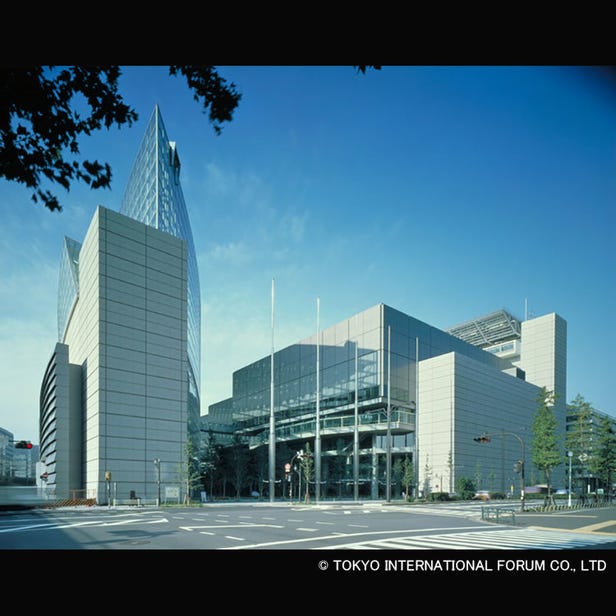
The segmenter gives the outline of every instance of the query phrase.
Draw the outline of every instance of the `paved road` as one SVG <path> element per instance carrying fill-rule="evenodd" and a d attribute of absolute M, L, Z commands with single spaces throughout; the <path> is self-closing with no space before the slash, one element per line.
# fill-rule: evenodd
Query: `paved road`
<path fill-rule="evenodd" d="M 0 516 L 0 549 L 123 550 L 165 549 L 182 550 L 209 549 L 235 551 L 283 550 L 495 550 L 616 549 L 616 507 L 562 512 L 515 514 L 515 524 L 485 522 L 478 503 L 442 504 L 413 506 L 377 503 L 337 503 L 302 506 L 285 503 L 261 503 L 229 504 L 211 503 L 200 507 L 126 508 L 81 508 L 16 512 Z"/>

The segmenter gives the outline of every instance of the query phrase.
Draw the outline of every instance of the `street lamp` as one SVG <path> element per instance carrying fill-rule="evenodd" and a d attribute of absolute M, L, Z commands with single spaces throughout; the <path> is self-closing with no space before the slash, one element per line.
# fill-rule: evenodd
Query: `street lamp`
<path fill-rule="evenodd" d="M 571 507 L 572 505 L 571 491 L 572 487 L 572 461 L 573 453 L 570 449 L 567 454 L 569 458 L 569 466 L 568 489 L 568 507 Z"/>
<path fill-rule="evenodd" d="M 153 461 L 155 466 L 157 470 L 157 507 L 161 506 L 160 505 L 160 459 L 156 457 Z"/>
<path fill-rule="evenodd" d="M 510 432 L 503 432 L 493 435 L 484 433 L 480 436 L 473 439 L 477 442 L 482 443 L 488 443 L 494 435 L 503 437 L 506 435 L 512 436 L 520 442 L 522 450 L 522 455 L 521 459 L 514 467 L 515 472 L 520 472 L 521 489 L 520 487 L 521 495 L 521 511 L 525 512 L 525 444 L 523 439 L 517 434 Z"/>

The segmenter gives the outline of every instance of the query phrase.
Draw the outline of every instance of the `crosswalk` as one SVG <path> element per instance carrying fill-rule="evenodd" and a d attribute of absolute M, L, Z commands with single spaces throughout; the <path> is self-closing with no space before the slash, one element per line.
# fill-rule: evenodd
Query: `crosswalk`
<path fill-rule="evenodd" d="M 334 549 L 365 550 L 431 550 L 436 549 L 459 550 L 526 550 L 531 549 L 554 550 L 582 548 L 592 548 L 603 544 L 616 542 L 614 537 L 581 533 L 544 530 L 528 528 L 438 534 L 420 535 L 354 542 L 336 545 Z"/>
<path fill-rule="evenodd" d="M 382 507 L 378 512 L 385 513 L 402 512 L 406 513 L 436 516 L 455 516 L 467 518 L 481 518 L 481 508 L 475 506 L 471 507 L 440 507 L 427 505 L 415 508 L 410 508 L 402 506 Z"/>

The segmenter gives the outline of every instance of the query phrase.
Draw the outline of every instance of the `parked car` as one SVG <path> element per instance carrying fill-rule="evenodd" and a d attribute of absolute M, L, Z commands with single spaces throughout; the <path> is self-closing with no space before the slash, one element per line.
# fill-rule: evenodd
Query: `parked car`
<path fill-rule="evenodd" d="M 478 500 L 487 501 L 491 499 L 490 492 L 487 490 L 479 490 L 481 491 L 477 491 L 473 497 L 473 500 Z"/>

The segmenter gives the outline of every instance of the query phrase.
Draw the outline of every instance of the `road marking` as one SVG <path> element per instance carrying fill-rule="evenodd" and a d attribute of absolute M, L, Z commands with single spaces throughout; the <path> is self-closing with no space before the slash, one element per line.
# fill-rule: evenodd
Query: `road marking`
<path fill-rule="evenodd" d="M 302 527 L 295 529 L 298 531 L 313 532 L 315 532 L 319 529 L 313 528 L 300 528 Z"/>
<path fill-rule="evenodd" d="M 31 525 L 2 529 L 0 529 L 0 533 L 18 532 L 25 531 L 45 529 L 56 529 L 75 528 L 85 526 L 114 526 L 138 523 L 150 524 L 165 523 L 170 521 L 166 518 L 162 518 L 153 520 L 133 519 L 128 519 L 115 521 L 111 522 L 104 519 L 67 523 L 59 523 L 55 522 L 43 524 Z"/>
<path fill-rule="evenodd" d="M 610 520 L 608 521 L 600 522 L 595 524 L 586 526 L 576 529 L 575 528 L 576 532 L 592 532 L 597 531 L 602 528 L 606 528 L 606 527 L 616 525 L 616 520 Z"/>
<path fill-rule="evenodd" d="M 183 530 L 190 531 L 202 529 L 206 529 L 213 528 L 217 529 L 228 528 L 240 528 L 244 529 L 254 527 L 282 528 L 285 527 L 281 525 L 263 524 L 252 523 L 254 524 L 240 523 L 242 524 L 227 524 L 223 526 L 219 525 L 200 526 L 183 526 L 177 527 Z"/>
<path fill-rule="evenodd" d="M 332 522 L 317 521 L 316 524 L 327 525 L 334 525 L 334 523 Z"/>
<path fill-rule="evenodd" d="M 357 537 L 364 537 L 368 535 L 388 535 L 406 533 L 411 533 L 418 532 L 410 529 L 403 530 L 368 531 L 353 533 L 333 533 L 326 535 L 321 535 L 317 537 L 304 538 L 265 542 L 257 544 L 251 544 L 247 546 L 238 548 L 221 548 L 224 549 L 251 549 L 281 545 L 289 545 L 313 542 L 321 540 L 330 540 L 334 538 L 348 537 L 346 538 Z M 453 527 L 445 529 L 441 528 L 426 529 L 422 529 L 422 532 L 433 530 L 435 531 L 454 530 L 468 530 L 468 527 Z M 365 541 L 370 542 L 367 538 Z"/>
<path fill-rule="evenodd" d="M 157 523 L 168 523 L 168 521 L 165 517 L 157 520 L 149 520 L 144 522 L 143 520 L 123 520 L 115 522 L 104 522 L 101 526 L 114 526 L 127 524 L 138 523 L 152 524 Z"/>
<path fill-rule="evenodd" d="M 616 542 L 616 534 L 612 532 L 597 532 L 602 528 L 616 525 L 616 520 L 611 520 L 569 530 L 567 529 L 560 529 L 560 532 L 581 533 L 589 533 L 596 534 L 604 536 L 612 536 Z M 538 530 L 554 530 L 549 527 L 542 527 L 537 525 L 533 525 L 535 526 L 529 527 Z"/>
<path fill-rule="evenodd" d="M 239 541 L 245 541 L 245 538 L 230 536 L 225 536 L 226 539 L 234 540 Z"/>
<path fill-rule="evenodd" d="M 349 527 L 365 528 L 369 528 L 369 525 L 353 524 L 348 524 Z"/>
<path fill-rule="evenodd" d="M 17 532 L 29 530 L 35 530 L 44 528 L 48 528 L 57 527 L 57 523 L 48 523 L 44 524 L 40 524 L 21 526 L 3 529 L 0 530 L 0 533 L 4 533 Z"/>
<path fill-rule="evenodd" d="M 320 546 L 314 549 L 344 549 L 359 550 L 370 549 L 421 550 L 441 549 L 456 550 L 508 550 L 517 549 L 521 550 L 536 549 L 550 550 L 561 549 L 571 549 L 589 547 L 611 542 L 607 537 L 556 531 L 525 528 L 517 530 L 474 531 L 462 533 L 422 535 L 361 541 L 325 547 Z"/>

